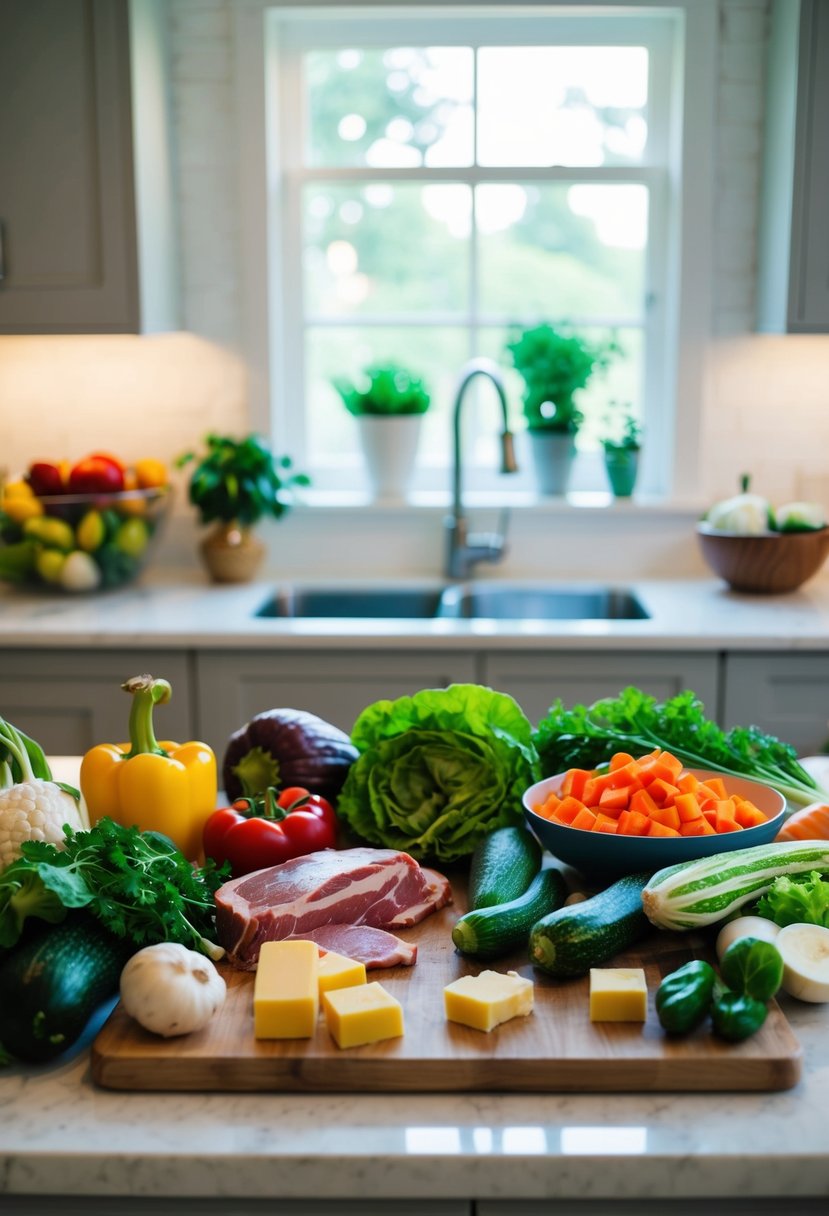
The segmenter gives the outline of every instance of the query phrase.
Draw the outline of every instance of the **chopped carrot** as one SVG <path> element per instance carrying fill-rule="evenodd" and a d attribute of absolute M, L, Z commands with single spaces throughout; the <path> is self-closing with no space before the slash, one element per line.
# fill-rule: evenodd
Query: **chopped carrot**
<path fill-rule="evenodd" d="M 741 828 L 749 828 L 757 825 L 766 822 L 767 816 L 748 800 L 740 799 L 739 801 L 735 799 L 736 808 L 735 813 L 735 820 Z"/>
<path fill-rule="evenodd" d="M 609 762 L 609 768 L 611 772 L 626 766 L 635 763 L 633 755 L 623 752 L 616 752 Z"/>
<path fill-rule="evenodd" d="M 681 822 L 679 813 L 675 806 L 664 805 L 655 809 L 651 816 L 651 823 L 657 822 L 678 832 Z"/>
<path fill-rule="evenodd" d="M 634 793 L 630 800 L 629 806 L 632 811 L 640 812 L 648 816 L 656 809 L 658 805 L 645 788 Z"/>
<path fill-rule="evenodd" d="M 566 774 L 561 787 L 561 792 L 562 798 L 570 795 L 581 800 L 583 799 L 584 786 L 588 779 L 593 775 L 591 771 L 578 768 L 571 768 Z"/>
<path fill-rule="evenodd" d="M 699 836 L 716 834 L 714 828 L 702 814 L 698 818 L 682 822 L 678 833 L 682 836 Z"/>
<path fill-rule="evenodd" d="M 654 818 L 650 818 L 647 835 L 651 837 L 679 837 L 679 831 L 669 826 L 664 825 Z"/>
<path fill-rule="evenodd" d="M 598 805 L 602 810 L 607 811 L 614 809 L 618 811 L 625 809 L 628 805 L 629 799 L 629 792 L 627 788 L 623 787 L 616 789 L 608 787 L 601 792 Z"/>
<path fill-rule="evenodd" d="M 647 834 L 648 825 L 650 821 L 648 816 L 638 811 L 632 809 L 622 812 L 619 818 L 617 830 L 618 834 L 633 835 L 641 836 Z"/>
<path fill-rule="evenodd" d="M 583 806 L 571 822 L 570 826 L 586 830 L 591 830 L 596 821 L 597 816 L 591 810 Z"/>
<path fill-rule="evenodd" d="M 672 805 L 679 791 L 677 786 L 659 776 L 648 784 L 647 789 L 649 794 L 658 805 L 664 805 L 668 804 Z"/>
<path fill-rule="evenodd" d="M 618 822 L 616 818 L 600 813 L 596 817 L 592 829 L 594 831 L 615 834 L 618 829 Z"/>
<path fill-rule="evenodd" d="M 829 806 L 822 803 L 814 803 L 795 812 L 790 816 L 776 837 L 776 841 L 815 840 L 829 839 Z"/>
<path fill-rule="evenodd" d="M 675 800 L 674 804 L 681 822 L 688 822 L 702 817 L 702 810 L 693 792 L 679 793 Z"/>
<path fill-rule="evenodd" d="M 675 782 L 681 793 L 691 793 L 695 792 L 700 784 L 699 780 L 693 773 L 685 773 Z"/>

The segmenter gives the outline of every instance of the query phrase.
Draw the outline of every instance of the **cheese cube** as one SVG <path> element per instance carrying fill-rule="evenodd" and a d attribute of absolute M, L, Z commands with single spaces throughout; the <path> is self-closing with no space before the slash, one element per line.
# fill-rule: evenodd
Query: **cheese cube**
<path fill-rule="evenodd" d="M 403 1035 L 404 1031 L 402 1005 L 376 981 L 366 984 L 326 991 L 322 998 L 323 1008 L 328 1029 L 339 1048 L 349 1048 Z"/>
<path fill-rule="evenodd" d="M 303 940 L 267 941 L 262 944 L 255 978 L 253 1002 L 254 1018 L 254 1034 L 257 1039 L 277 1039 L 311 1037 L 315 1031 L 319 1009 L 318 975 L 319 953 L 316 943 Z"/>
<path fill-rule="evenodd" d="M 443 988 L 446 1019 L 489 1033 L 496 1026 L 515 1017 L 528 1015 L 533 1009 L 533 985 L 531 980 L 523 978 L 513 971 L 505 974 L 486 970 L 476 976 L 468 975 L 459 978 Z"/>
<path fill-rule="evenodd" d="M 645 1022 L 647 1014 L 647 988 L 644 970 L 640 968 L 614 968 L 602 969 L 592 968 L 590 972 L 590 1018 L 591 1022 L 612 1021 Z"/>
<path fill-rule="evenodd" d="M 333 951 L 329 951 L 319 959 L 318 981 L 320 997 L 325 991 L 366 984 L 366 969 L 363 962 L 350 959 Z"/>

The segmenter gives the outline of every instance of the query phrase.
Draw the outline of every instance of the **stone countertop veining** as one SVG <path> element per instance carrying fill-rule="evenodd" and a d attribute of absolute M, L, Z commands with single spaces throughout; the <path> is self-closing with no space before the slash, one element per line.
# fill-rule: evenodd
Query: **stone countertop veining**
<path fill-rule="evenodd" d="M 64 647 L 129 648 L 149 645 L 162 648 L 331 649 L 357 645 L 367 649 L 417 648 L 478 649 L 719 649 L 829 650 L 829 581 L 815 580 L 791 595 L 768 597 L 733 593 L 715 579 L 664 580 L 638 579 L 612 585 L 634 593 L 650 615 L 643 620 L 390 620 L 288 619 L 255 615 L 279 584 L 278 580 L 233 586 L 212 586 L 195 574 L 160 571 L 129 587 L 110 593 L 85 596 L 34 594 L 6 588 L 0 591 L 0 647 Z M 383 585 L 362 580 L 350 583 L 310 579 L 290 581 L 312 586 L 365 587 Z M 394 578 L 386 586 L 439 587 L 439 581 Z M 581 581 L 567 586 L 592 587 L 597 583 Z M 538 585 L 540 580 L 517 580 L 523 585 Z"/>

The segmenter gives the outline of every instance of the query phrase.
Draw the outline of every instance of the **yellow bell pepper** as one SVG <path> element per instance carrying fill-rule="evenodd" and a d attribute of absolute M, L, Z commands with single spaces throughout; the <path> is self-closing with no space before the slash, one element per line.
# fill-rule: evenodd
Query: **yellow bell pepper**
<path fill-rule="evenodd" d="M 157 742 L 153 727 L 153 707 L 170 701 L 172 689 L 167 681 L 144 675 L 127 680 L 121 687 L 133 696 L 129 725 L 130 744 L 99 744 L 87 752 L 82 761 L 80 776 L 81 789 L 93 825 L 106 816 L 127 827 L 137 826 L 142 831 L 157 831 L 166 834 L 190 860 L 200 859 L 202 852 L 202 834 L 204 823 L 217 807 L 217 768 L 215 754 L 208 745 L 195 741 L 179 744 L 169 741 Z"/>

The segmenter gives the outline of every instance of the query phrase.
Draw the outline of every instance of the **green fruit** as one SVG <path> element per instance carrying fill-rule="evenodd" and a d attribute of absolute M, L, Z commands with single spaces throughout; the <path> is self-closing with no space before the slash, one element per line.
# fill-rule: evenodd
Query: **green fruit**
<path fill-rule="evenodd" d="M 766 1001 L 772 998 L 781 986 L 784 969 L 783 959 L 775 944 L 748 936 L 734 941 L 723 954 L 720 965 L 723 980 L 734 991 L 761 1001 Z"/>
<path fill-rule="evenodd" d="M 106 532 L 105 523 L 99 511 L 91 510 L 82 517 L 76 528 L 76 540 L 80 548 L 87 552 L 93 552 L 98 549 L 104 540 Z"/>
<path fill-rule="evenodd" d="M 119 528 L 115 539 L 115 543 L 120 551 L 130 556 L 137 557 L 143 553 L 149 540 L 149 532 L 145 520 L 134 517 L 123 522 Z"/>
<path fill-rule="evenodd" d="M 75 537 L 71 526 L 64 520 L 50 516 L 41 516 L 28 519 L 22 527 L 25 535 L 39 541 L 49 547 L 61 550 L 67 554 L 75 548 Z"/>
<path fill-rule="evenodd" d="M 37 555 L 35 561 L 35 567 L 39 576 L 46 582 L 56 583 L 60 581 L 62 569 L 67 559 L 66 554 L 57 549 L 43 548 Z"/>

